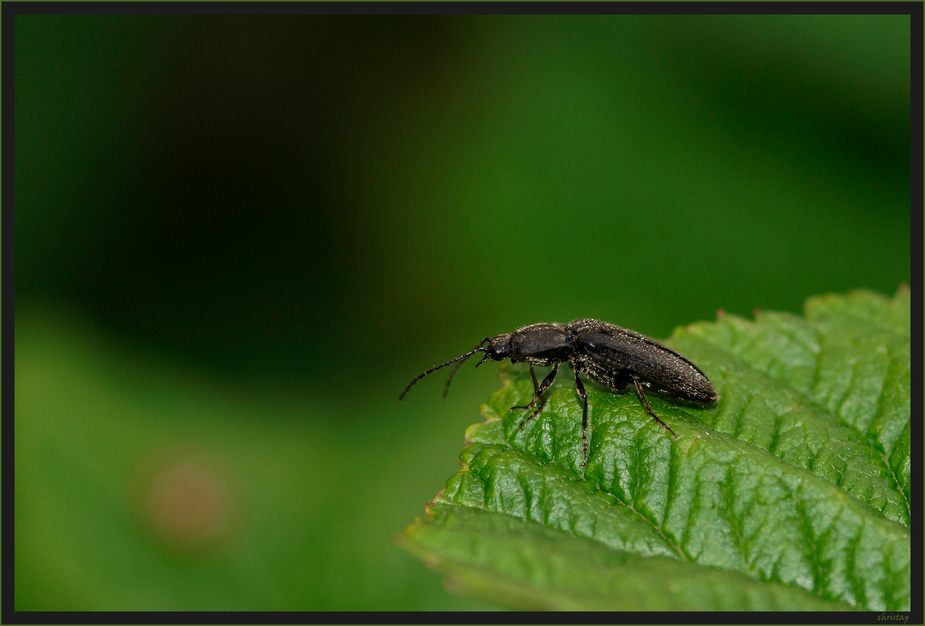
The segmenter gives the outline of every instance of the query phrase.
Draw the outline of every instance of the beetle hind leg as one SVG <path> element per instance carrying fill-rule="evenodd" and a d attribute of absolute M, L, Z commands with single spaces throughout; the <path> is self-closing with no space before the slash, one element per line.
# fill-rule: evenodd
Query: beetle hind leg
<path fill-rule="evenodd" d="M 635 385 L 637 393 L 647 413 L 661 425 L 667 432 L 671 433 L 676 440 L 678 437 L 675 432 L 652 411 L 645 395 L 638 377 L 631 375 L 631 377 Z"/>

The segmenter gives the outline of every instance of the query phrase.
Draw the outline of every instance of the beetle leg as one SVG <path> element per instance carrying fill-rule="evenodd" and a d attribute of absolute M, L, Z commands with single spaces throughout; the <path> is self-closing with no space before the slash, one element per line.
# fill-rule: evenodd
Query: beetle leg
<path fill-rule="evenodd" d="M 533 400 L 529 405 L 521 407 L 514 407 L 510 410 L 517 409 L 528 409 L 537 404 L 537 408 L 525 419 L 519 424 L 519 429 L 523 428 L 525 423 L 533 418 L 540 413 L 545 403 L 545 399 L 542 397 L 546 390 L 552 385 L 556 378 L 559 364 L 557 362 L 553 367 L 552 371 L 546 376 L 541 384 L 534 389 L 536 394 Z M 531 363 L 531 374 L 533 371 L 533 366 Z M 534 383 L 536 383 L 535 375 L 534 377 Z"/>
<path fill-rule="evenodd" d="M 576 390 L 582 401 L 583 408 L 582 419 L 583 454 L 583 466 L 587 465 L 588 451 L 587 431 L 588 415 L 588 407 L 587 394 L 579 375 L 579 368 L 575 368 L 575 376 Z"/>
<path fill-rule="evenodd" d="M 657 417 L 650 407 L 642 388 L 642 386 L 637 376 L 633 375 L 630 375 L 635 385 L 638 394 L 643 404 L 645 409 L 651 417 L 655 419 L 657 422 L 677 439 L 677 435 L 667 424 Z"/>
<path fill-rule="evenodd" d="M 624 391 L 626 387 L 633 379 L 632 375 L 626 370 L 620 370 L 620 372 L 614 376 L 609 386 L 616 391 Z"/>
<path fill-rule="evenodd" d="M 535 373 L 534 366 L 531 362 L 529 366 L 534 388 L 535 394 L 534 398 L 530 404 L 522 406 L 515 406 L 510 408 L 508 412 L 512 412 L 516 409 L 527 409 L 532 407 L 536 402 L 540 394 L 539 384 Z"/>

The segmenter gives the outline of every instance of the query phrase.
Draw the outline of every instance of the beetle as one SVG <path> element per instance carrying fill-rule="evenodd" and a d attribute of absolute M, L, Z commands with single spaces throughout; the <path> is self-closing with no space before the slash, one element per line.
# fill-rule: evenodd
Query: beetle
<path fill-rule="evenodd" d="M 465 360 L 477 353 L 485 353 L 476 367 L 490 360 L 501 361 L 509 358 L 512 363 L 525 362 L 529 364 L 535 395 L 529 405 L 512 407 L 509 411 L 534 409 L 519 425 L 520 430 L 543 409 L 545 401 L 543 395 L 555 381 L 560 364 L 568 362 L 574 370 L 576 391 L 582 403 L 583 466 L 587 463 L 588 447 L 587 433 L 588 415 L 588 400 L 580 374 L 615 391 L 622 391 L 632 382 L 646 412 L 676 439 L 676 433 L 652 411 L 643 388 L 681 401 L 702 406 L 714 405 L 719 398 L 707 376 L 690 360 L 654 340 L 634 331 L 593 319 L 577 319 L 567 324 L 539 323 L 522 327 L 513 332 L 485 338 L 472 350 L 423 372 L 410 382 L 398 398 L 402 400 L 414 384 L 429 374 L 455 363 L 444 390 L 445 398 L 453 377 Z M 550 373 L 539 384 L 534 366 L 552 366 Z"/>

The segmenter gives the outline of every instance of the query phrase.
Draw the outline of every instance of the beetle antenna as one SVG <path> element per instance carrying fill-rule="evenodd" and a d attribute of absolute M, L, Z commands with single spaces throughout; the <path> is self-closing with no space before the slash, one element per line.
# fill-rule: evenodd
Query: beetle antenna
<path fill-rule="evenodd" d="M 413 385 L 421 379 L 437 370 L 457 362 L 459 362 L 456 368 L 452 371 L 449 379 L 447 382 L 444 393 L 444 397 L 446 397 L 451 380 L 463 362 L 471 356 L 479 352 L 486 352 L 488 349 L 485 344 L 490 342 L 490 338 L 486 338 L 475 348 L 464 354 L 439 365 L 435 366 L 419 375 L 409 383 L 400 396 L 399 400 L 403 399 Z"/>
<path fill-rule="evenodd" d="M 451 382 L 456 373 L 466 360 L 465 358 L 462 358 L 451 372 L 451 373 L 447 380 L 444 391 L 443 397 L 446 398 L 448 394 L 448 390 Z M 491 360 L 491 357 L 485 348 L 484 353 L 482 360 L 476 363 L 476 367 L 487 361 Z"/>
<path fill-rule="evenodd" d="M 464 363 L 466 359 L 461 359 L 452 370 L 450 375 L 447 380 L 443 394 L 443 399 L 447 398 L 449 388 L 453 378 L 459 369 Z"/>

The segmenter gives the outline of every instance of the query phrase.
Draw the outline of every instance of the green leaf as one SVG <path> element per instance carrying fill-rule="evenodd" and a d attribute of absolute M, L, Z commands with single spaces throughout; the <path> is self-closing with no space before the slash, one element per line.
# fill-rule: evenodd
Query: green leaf
<path fill-rule="evenodd" d="M 588 466 L 582 466 L 581 406 L 571 383 L 555 385 L 541 414 L 520 428 L 523 413 L 508 408 L 529 403 L 534 389 L 526 367 L 502 365 L 502 386 L 481 409 L 488 421 L 468 428 L 459 471 L 399 539 L 401 545 L 444 574 L 453 590 L 518 608 L 614 610 L 910 610 L 910 311 L 908 287 L 891 299 L 867 292 L 816 297 L 807 302 L 805 318 L 781 313 L 757 313 L 754 323 L 731 315 L 679 329 L 668 343 L 706 371 L 722 398 L 715 406 L 703 410 L 651 396 L 652 409 L 680 435 L 676 441 L 647 415 L 635 395 L 587 386 L 590 410 Z"/>

